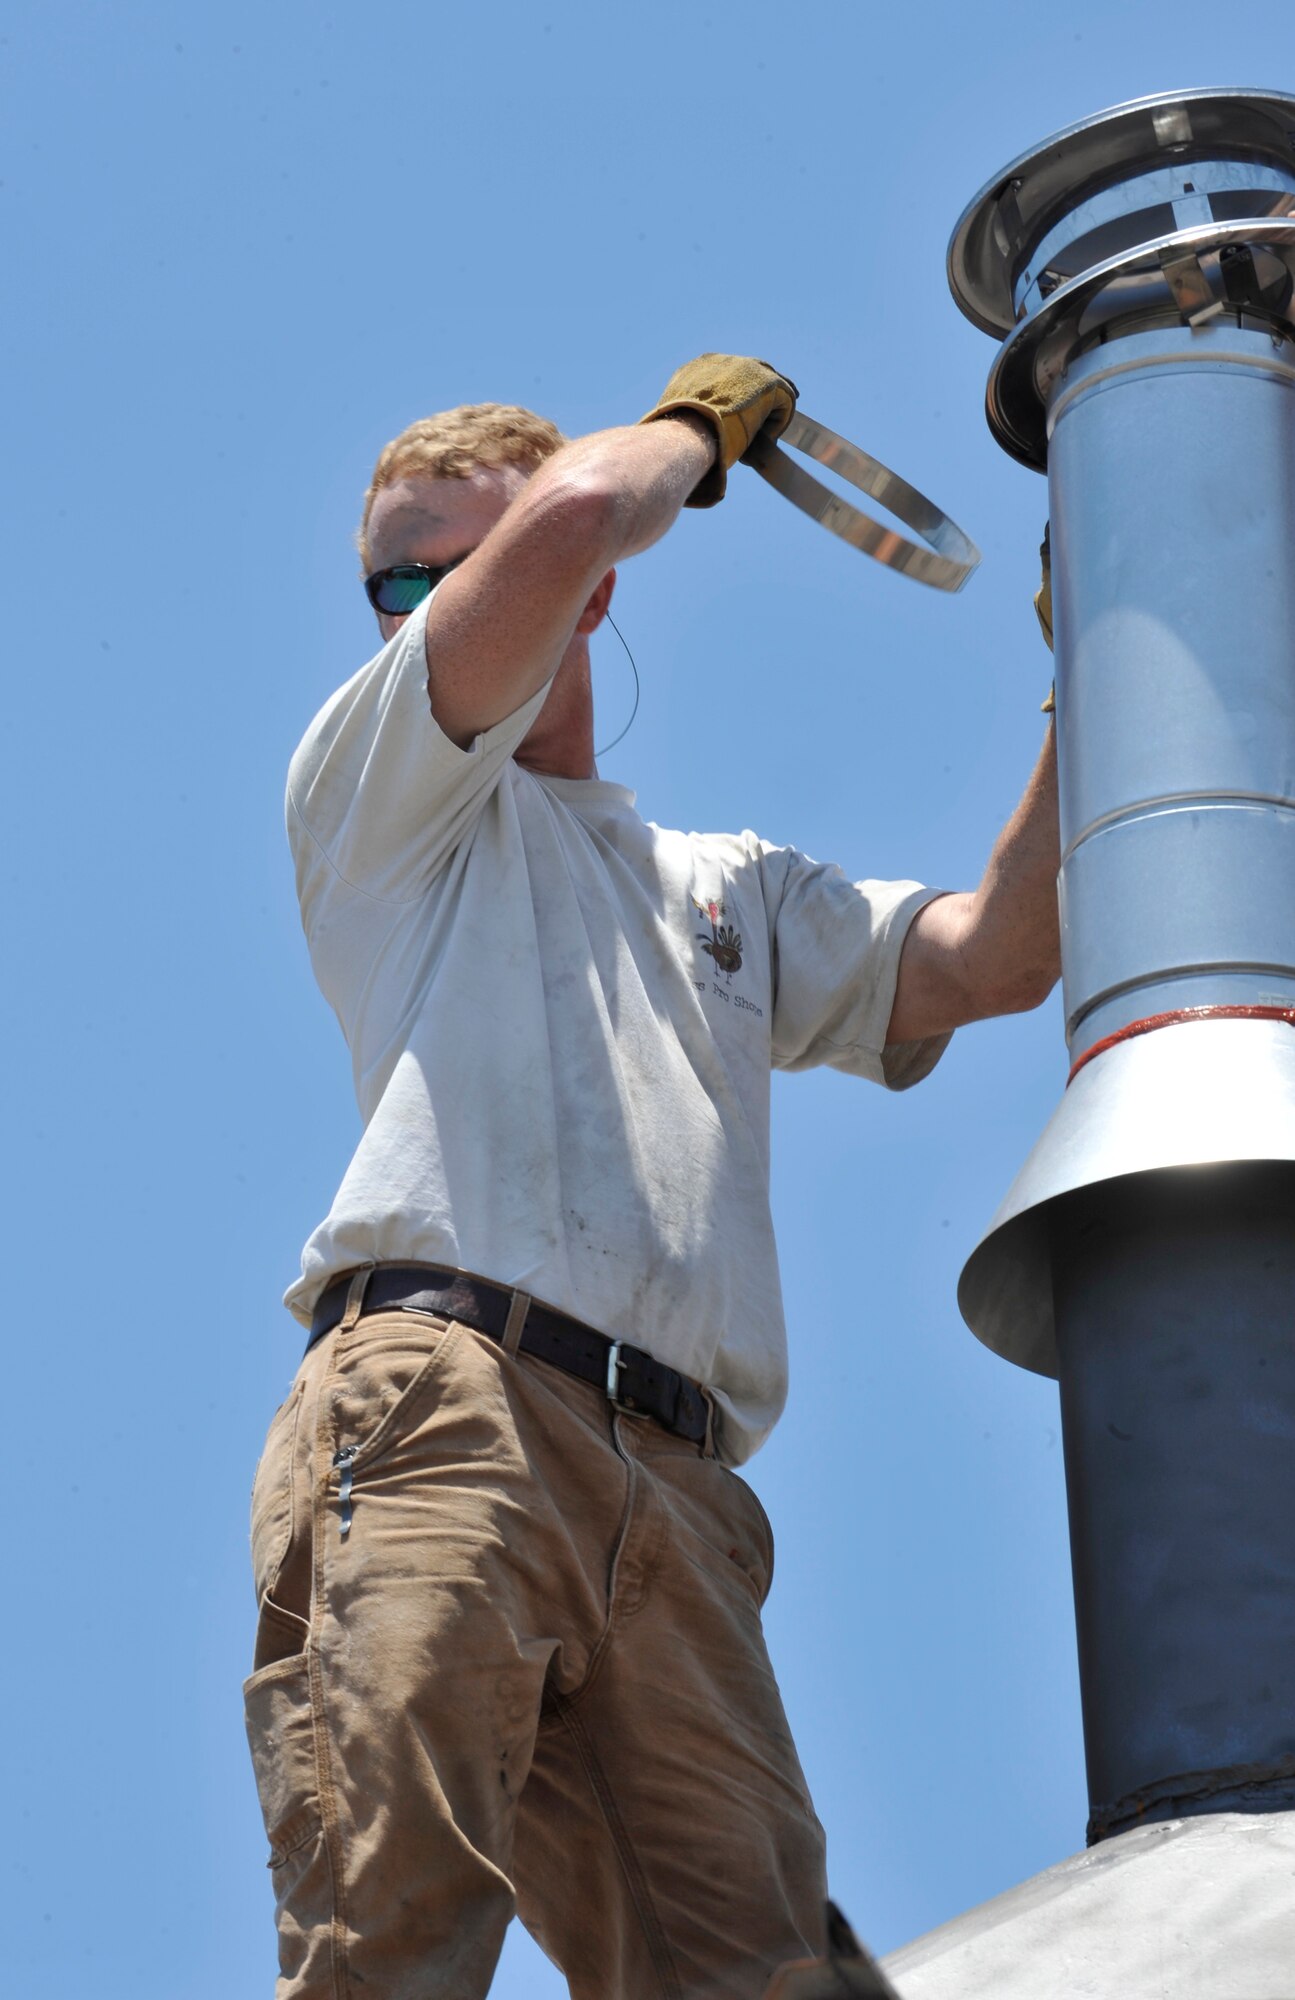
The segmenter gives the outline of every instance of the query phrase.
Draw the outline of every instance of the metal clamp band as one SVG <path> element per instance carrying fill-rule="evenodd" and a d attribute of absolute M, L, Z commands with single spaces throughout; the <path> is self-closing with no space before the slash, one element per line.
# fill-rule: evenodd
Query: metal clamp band
<path fill-rule="evenodd" d="M 759 437 L 743 459 L 791 502 L 853 547 L 907 576 L 947 592 L 958 592 L 981 560 L 979 548 L 936 505 L 879 461 L 817 421 L 796 412 L 782 435 L 781 444 L 806 454 L 875 499 L 918 534 L 928 546 L 920 547 L 851 505 L 788 458 L 779 446 Z"/>

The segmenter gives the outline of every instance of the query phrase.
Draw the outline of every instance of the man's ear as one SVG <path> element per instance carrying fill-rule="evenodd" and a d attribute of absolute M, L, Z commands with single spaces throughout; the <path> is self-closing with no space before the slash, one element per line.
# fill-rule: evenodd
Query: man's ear
<path fill-rule="evenodd" d="M 611 568 L 604 576 L 589 599 L 577 623 L 576 634 L 589 636 L 602 622 L 608 611 L 616 583 L 616 570 Z"/>

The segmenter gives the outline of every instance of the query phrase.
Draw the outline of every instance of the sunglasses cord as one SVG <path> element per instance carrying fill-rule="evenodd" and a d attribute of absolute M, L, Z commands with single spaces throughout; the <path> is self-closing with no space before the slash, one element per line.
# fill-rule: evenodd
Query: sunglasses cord
<path fill-rule="evenodd" d="M 595 752 L 596 758 L 600 758 L 621 742 L 628 733 L 637 715 L 641 692 L 640 678 L 634 658 L 622 633 L 609 612 L 605 614 L 607 622 L 615 633 L 625 652 L 634 678 L 634 701 L 630 716 L 623 729 L 607 744 Z"/>

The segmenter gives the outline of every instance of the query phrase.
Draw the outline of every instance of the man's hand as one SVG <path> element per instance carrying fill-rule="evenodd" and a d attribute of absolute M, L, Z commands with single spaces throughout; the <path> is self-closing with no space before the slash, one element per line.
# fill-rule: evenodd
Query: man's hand
<path fill-rule="evenodd" d="M 1053 617 L 1050 548 L 1050 521 L 1046 525 L 1043 540 L 1040 547 L 1041 581 L 1040 587 L 1033 600 L 1035 611 L 1041 631 L 1050 651 L 1053 650 Z M 1055 683 L 1041 707 L 1041 712 L 1052 715 L 1055 711 Z"/>
<path fill-rule="evenodd" d="M 727 471 L 744 456 L 760 434 L 774 441 L 786 429 L 796 406 L 797 392 L 795 384 L 759 359 L 707 353 L 684 365 L 673 374 L 659 402 L 641 421 L 646 423 L 689 410 L 704 419 L 713 429 L 719 446 L 716 461 L 685 504 L 704 508 L 716 504 L 725 493 Z"/>
<path fill-rule="evenodd" d="M 1040 629 L 1049 649 L 1053 650 L 1053 618 L 1050 549 L 1050 521 L 1045 526 L 1044 538 L 1040 546 L 1041 583 L 1033 601 Z"/>

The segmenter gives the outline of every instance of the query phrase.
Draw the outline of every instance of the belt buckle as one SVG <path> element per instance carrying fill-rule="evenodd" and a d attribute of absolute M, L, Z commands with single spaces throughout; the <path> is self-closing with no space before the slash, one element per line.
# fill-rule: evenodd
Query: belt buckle
<path fill-rule="evenodd" d="M 633 1405 L 622 1400 L 619 1380 L 622 1363 L 622 1352 L 623 1344 L 619 1339 L 609 1342 L 604 1386 L 607 1399 L 616 1411 L 633 1416 L 641 1414 Z"/>

